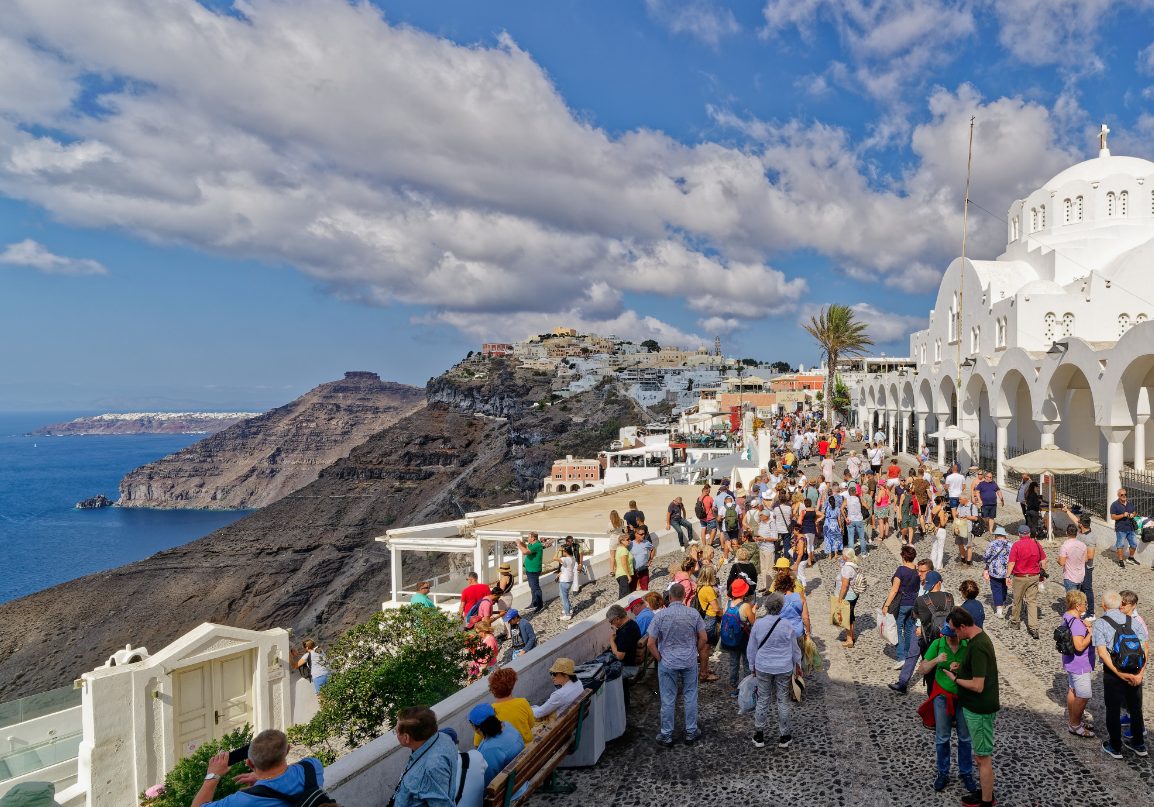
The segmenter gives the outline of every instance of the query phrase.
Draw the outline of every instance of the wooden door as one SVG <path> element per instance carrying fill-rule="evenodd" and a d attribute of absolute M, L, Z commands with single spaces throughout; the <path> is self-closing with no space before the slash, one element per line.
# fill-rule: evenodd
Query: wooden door
<path fill-rule="evenodd" d="M 176 755 L 178 759 L 190 756 L 203 744 L 214 739 L 214 714 L 210 664 L 206 663 L 197 666 L 180 669 L 174 672 L 174 733 L 176 744 Z"/>
<path fill-rule="evenodd" d="M 212 661 L 212 679 L 214 707 L 215 737 L 217 738 L 253 722 L 253 696 L 252 692 L 253 678 L 252 652 L 246 652 Z"/>

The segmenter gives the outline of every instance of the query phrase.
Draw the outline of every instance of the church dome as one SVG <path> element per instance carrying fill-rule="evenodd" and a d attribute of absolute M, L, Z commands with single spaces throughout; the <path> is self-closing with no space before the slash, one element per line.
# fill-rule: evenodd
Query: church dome
<path fill-rule="evenodd" d="M 1097 182 L 1116 175 L 1127 175 L 1138 178 L 1143 178 L 1154 174 L 1154 162 L 1135 157 L 1123 156 L 1100 156 L 1074 165 L 1061 172 L 1044 185 L 1043 189 L 1053 191 L 1072 181 Z"/>

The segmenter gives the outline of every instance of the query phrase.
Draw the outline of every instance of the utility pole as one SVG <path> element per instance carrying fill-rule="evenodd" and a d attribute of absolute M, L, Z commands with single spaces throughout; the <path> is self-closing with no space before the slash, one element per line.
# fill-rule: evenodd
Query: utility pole
<path fill-rule="evenodd" d="M 961 372 L 962 324 L 962 317 L 964 286 L 964 270 L 966 237 L 968 225 L 968 195 L 970 183 L 970 177 L 972 158 L 972 143 L 975 117 L 971 116 L 970 124 L 969 144 L 963 225 L 963 235 L 959 276 L 959 290 L 957 318 L 957 338 L 958 342 L 956 372 L 957 370 L 958 399 L 960 404 L 962 383 Z"/>

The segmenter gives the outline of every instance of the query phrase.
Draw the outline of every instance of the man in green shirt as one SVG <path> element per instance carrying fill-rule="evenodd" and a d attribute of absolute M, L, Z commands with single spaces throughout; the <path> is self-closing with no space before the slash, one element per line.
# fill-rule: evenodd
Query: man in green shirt
<path fill-rule="evenodd" d="M 920 670 L 924 676 L 934 675 L 936 687 L 932 701 L 935 729 L 938 774 L 933 786 L 936 791 L 943 791 L 949 782 L 951 733 L 955 724 L 958 738 L 957 757 L 959 776 L 967 791 L 971 792 L 977 789 L 972 773 L 972 745 L 967 723 L 957 700 L 958 686 L 947 674 L 951 664 L 963 661 L 968 642 L 960 639 L 947 622 L 942 627 L 940 635 L 927 648 Z"/>
<path fill-rule="evenodd" d="M 976 625 L 971 614 L 961 607 L 954 607 L 946 620 L 958 637 L 968 642 L 962 661 L 951 663 L 946 677 L 958 685 L 958 699 L 971 736 L 972 748 L 981 783 L 980 790 L 969 794 L 962 801 L 963 807 L 992 807 L 994 779 L 992 760 L 994 732 L 994 718 L 1000 707 L 997 667 L 994 648 L 989 636 Z"/>
<path fill-rule="evenodd" d="M 529 532 L 527 539 L 527 544 L 518 539 L 515 544 L 524 554 L 524 570 L 532 596 L 530 607 L 538 611 L 542 610 L 544 606 L 542 593 L 539 582 L 540 575 L 542 568 L 544 548 L 536 532 Z"/>
<path fill-rule="evenodd" d="M 428 596 L 431 589 L 431 584 L 427 581 L 423 581 L 418 587 L 418 592 L 411 597 L 410 604 L 415 605 L 419 605 L 433 608 L 434 604 Z"/>

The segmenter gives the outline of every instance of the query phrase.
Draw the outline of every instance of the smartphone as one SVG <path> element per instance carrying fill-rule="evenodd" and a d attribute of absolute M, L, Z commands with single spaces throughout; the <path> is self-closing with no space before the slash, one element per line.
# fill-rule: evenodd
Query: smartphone
<path fill-rule="evenodd" d="M 231 767 L 248 759 L 248 757 L 250 746 L 246 745 L 244 746 L 230 751 L 228 759 L 228 765 Z"/>

